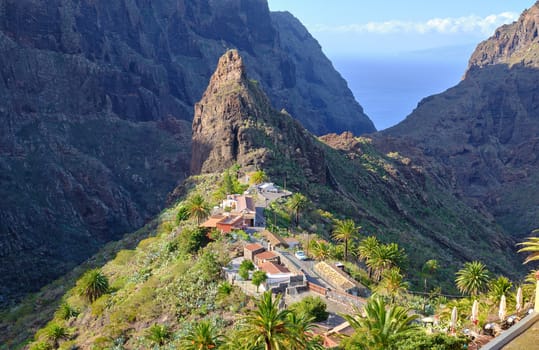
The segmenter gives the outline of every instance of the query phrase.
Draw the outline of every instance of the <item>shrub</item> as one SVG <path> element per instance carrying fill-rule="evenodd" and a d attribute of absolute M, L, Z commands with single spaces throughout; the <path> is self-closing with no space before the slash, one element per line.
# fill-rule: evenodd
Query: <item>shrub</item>
<path fill-rule="evenodd" d="M 160 346 L 164 345 L 172 339 L 172 333 L 167 325 L 161 325 L 155 324 L 149 328 L 146 332 L 146 337 L 152 344 Z"/>
<path fill-rule="evenodd" d="M 178 211 L 176 215 L 176 223 L 178 224 L 180 223 L 188 220 L 190 216 L 189 210 L 185 205 L 184 207 L 183 205 L 178 208 Z"/>
<path fill-rule="evenodd" d="M 45 342 L 36 342 L 38 343 L 34 343 L 28 348 L 31 350 L 52 350 L 52 346 L 49 344 Z"/>
<path fill-rule="evenodd" d="M 107 277 L 102 273 L 100 269 L 93 269 L 86 272 L 81 278 L 78 282 L 78 289 L 79 295 L 87 300 L 87 301 L 92 302 L 108 292 L 109 288 L 109 282 Z"/>
<path fill-rule="evenodd" d="M 239 267 L 238 274 L 243 280 L 248 280 L 249 278 L 249 271 L 255 270 L 254 269 L 254 264 L 249 260 L 243 260 Z"/>
<path fill-rule="evenodd" d="M 80 312 L 74 308 L 66 302 L 65 302 L 60 305 L 60 306 L 56 312 L 55 316 L 60 319 L 65 320 L 67 320 L 73 317 L 77 317 L 78 316 Z"/>
<path fill-rule="evenodd" d="M 326 310 L 327 306 L 325 302 L 319 297 L 308 296 L 300 301 L 291 305 L 289 309 L 295 313 L 299 316 L 304 315 L 308 317 L 314 317 L 314 322 L 320 322 L 324 321 L 328 319 L 329 314 Z"/>
<path fill-rule="evenodd" d="M 259 286 L 267 280 L 267 276 L 265 272 L 260 270 L 254 272 L 252 278 L 252 283 L 257 287 L 257 291 L 258 293 Z"/>
<path fill-rule="evenodd" d="M 468 339 L 464 337 L 461 337 L 438 333 L 430 335 L 423 332 L 418 332 L 412 336 L 406 335 L 395 337 L 392 349 L 405 350 L 458 350 L 465 349 L 465 347 L 468 343 Z"/>

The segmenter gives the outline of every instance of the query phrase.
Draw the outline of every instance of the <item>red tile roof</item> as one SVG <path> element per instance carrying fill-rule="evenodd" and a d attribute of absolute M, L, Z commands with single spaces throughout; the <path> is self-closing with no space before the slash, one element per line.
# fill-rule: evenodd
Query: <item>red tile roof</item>
<path fill-rule="evenodd" d="M 277 257 L 279 256 L 275 253 L 270 251 L 265 251 L 255 255 L 255 258 L 259 260 L 265 260 L 272 259 Z"/>
<path fill-rule="evenodd" d="M 201 227 L 214 228 L 217 226 L 217 222 L 218 223 L 224 219 L 224 216 L 220 215 L 218 216 L 213 216 L 200 225 Z"/>
<path fill-rule="evenodd" d="M 260 249 L 264 249 L 265 248 L 261 245 L 257 243 L 250 243 L 252 244 L 247 244 L 244 248 L 250 251 L 255 251 Z"/>
<path fill-rule="evenodd" d="M 273 262 L 264 262 L 259 265 L 259 269 L 269 274 L 290 273 L 290 270 L 283 265 L 277 264 Z"/>

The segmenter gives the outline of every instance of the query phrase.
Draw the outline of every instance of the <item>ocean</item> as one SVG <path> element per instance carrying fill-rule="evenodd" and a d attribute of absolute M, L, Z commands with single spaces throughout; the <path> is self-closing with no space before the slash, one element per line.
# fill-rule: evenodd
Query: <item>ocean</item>
<path fill-rule="evenodd" d="M 423 98 L 442 92 L 459 83 L 467 67 L 467 56 L 457 57 L 422 57 L 416 54 L 376 58 L 372 57 L 344 58 L 331 58 L 335 67 L 347 81 L 350 88 L 357 100 L 374 123 L 378 130 L 382 130 L 396 124 L 405 119 Z"/>

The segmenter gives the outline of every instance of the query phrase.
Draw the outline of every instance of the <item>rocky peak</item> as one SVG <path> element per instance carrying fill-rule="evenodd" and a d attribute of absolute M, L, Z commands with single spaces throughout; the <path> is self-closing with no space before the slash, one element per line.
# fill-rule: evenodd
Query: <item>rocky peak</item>
<path fill-rule="evenodd" d="M 215 72 L 212 76 L 204 97 L 210 98 L 210 95 L 217 93 L 226 86 L 233 85 L 244 85 L 247 83 L 244 63 L 237 50 L 229 50 L 220 58 Z"/>
<path fill-rule="evenodd" d="M 230 50 L 222 56 L 206 90 L 200 102 L 195 105 L 195 113 L 193 123 L 191 174 L 219 172 L 237 163 L 243 167 L 273 169 L 273 175 L 279 176 L 279 165 L 289 161 L 295 164 L 302 164 L 303 177 L 315 182 L 324 183 L 326 178 L 323 150 L 319 142 L 286 112 L 278 112 L 272 108 L 266 96 L 256 81 L 248 79 L 242 59 L 237 50 Z"/>
<path fill-rule="evenodd" d="M 468 71 L 489 65 L 498 64 L 506 64 L 511 66 L 515 64 L 520 64 L 531 67 L 539 67 L 539 0 L 529 9 L 524 11 L 521 15 L 518 20 L 510 24 L 502 26 L 496 30 L 493 36 L 479 44 L 469 61 L 469 66 Z"/>
<path fill-rule="evenodd" d="M 258 116 L 252 85 L 256 84 L 247 80 L 243 61 L 237 50 L 229 50 L 220 58 L 215 72 L 212 76 L 209 84 L 200 102 L 195 105 L 195 112 L 193 122 L 193 142 L 191 168 L 191 174 L 218 172 L 238 161 L 246 149 L 240 149 L 240 128 L 242 124 L 253 116 Z M 262 103 L 267 104 L 263 99 Z"/>

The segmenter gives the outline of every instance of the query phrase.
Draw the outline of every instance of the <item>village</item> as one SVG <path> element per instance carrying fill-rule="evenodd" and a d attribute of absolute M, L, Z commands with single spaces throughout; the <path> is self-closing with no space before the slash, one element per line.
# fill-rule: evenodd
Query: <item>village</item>
<path fill-rule="evenodd" d="M 243 248 L 243 255 L 234 259 L 224 271 L 226 279 L 233 284 L 238 285 L 247 295 L 258 296 L 265 291 L 283 295 L 281 308 L 283 308 L 308 296 L 318 296 L 323 298 L 326 303 L 329 315 L 326 321 L 318 324 L 317 331 L 324 339 L 324 346 L 330 348 L 338 345 L 340 334 L 353 334 L 353 328 L 338 314 L 351 313 L 365 303 L 370 291 L 346 273 L 339 262 L 313 261 L 307 256 L 299 239 L 294 237 L 284 237 L 267 229 L 265 224 L 264 209 L 274 201 L 290 196 L 292 193 L 281 188 L 272 183 L 265 182 L 251 187 L 243 194 L 228 195 L 218 207 L 213 208 L 211 216 L 199 226 L 235 236 L 238 231 L 248 233 L 248 239 Z M 247 279 L 241 277 L 241 267 L 246 262 L 252 263 Z M 258 270 L 266 276 L 255 286 L 253 277 Z"/>
<path fill-rule="evenodd" d="M 284 200 L 293 194 L 272 183 L 264 182 L 250 187 L 242 194 L 230 194 L 217 206 L 213 208 L 211 216 L 198 226 L 210 230 L 216 230 L 223 234 L 229 234 L 235 240 L 243 236 L 243 254 L 233 259 L 229 265 L 223 269 L 226 281 L 238 286 L 248 295 L 258 297 L 266 291 L 282 295 L 280 308 L 283 309 L 308 297 L 321 297 L 327 308 L 328 316 L 325 321 L 316 323 L 314 333 L 322 338 L 324 348 L 333 348 L 339 345 L 344 336 L 351 336 L 355 329 L 340 315 L 358 313 L 365 304 L 372 292 L 346 272 L 342 263 L 333 261 L 313 261 L 304 247 L 305 239 L 299 234 L 291 234 L 289 230 L 283 236 L 267 227 L 264 211 L 274 201 Z M 500 349 L 521 333 L 527 330 L 538 321 L 537 313 L 529 312 L 532 317 L 512 328 L 522 318 L 515 315 L 508 316 L 503 323 L 504 329 L 511 329 L 505 333 L 498 323 L 487 323 L 483 331 L 466 329 L 462 332 L 471 338 L 470 349 Z M 423 317 L 417 321 L 429 329 L 439 325 L 439 317 Z"/>

